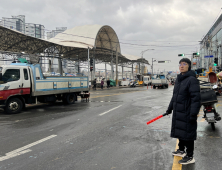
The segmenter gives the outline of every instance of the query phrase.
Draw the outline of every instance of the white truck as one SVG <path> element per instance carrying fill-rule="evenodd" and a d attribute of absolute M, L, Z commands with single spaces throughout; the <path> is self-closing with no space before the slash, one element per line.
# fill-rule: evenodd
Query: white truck
<path fill-rule="evenodd" d="M 164 87 L 168 88 L 168 82 L 165 75 L 163 74 L 158 74 L 154 76 L 153 75 L 151 82 L 154 90 L 156 87 L 160 88 L 158 87 L 164 88 Z"/>
<path fill-rule="evenodd" d="M 61 100 L 67 104 L 71 104 L 77 101 L 77 96 L 84 93 L 88 93 L 89 90 L 88 85 L 88 77 L 83 77 L 61 76 L 56 76 L 44 77 L 41 68 L 39 64 L 14 63 L 10 65 L 4 65 L 0 66 L 0 105 L 2 105 L 7 113 L 17 113 L 21 111 L 27 104 L 37 104 L 37 102 L 45 103 L 50 102 L 56 102 L 57 100 Z"/>

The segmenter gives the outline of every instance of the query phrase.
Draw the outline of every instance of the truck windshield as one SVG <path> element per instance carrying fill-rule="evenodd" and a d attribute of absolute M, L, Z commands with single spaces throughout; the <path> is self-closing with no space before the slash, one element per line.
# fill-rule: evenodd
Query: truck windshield
<path fill-rule="evenodd" d="M 20 70 L 18 69 L 7 69 L 4 74 L 3 76 L 2 74 L 2 81 L 1 79 L 0 84 L 7 83 L 7 82 L 16 81 L 20 79 Z"/>

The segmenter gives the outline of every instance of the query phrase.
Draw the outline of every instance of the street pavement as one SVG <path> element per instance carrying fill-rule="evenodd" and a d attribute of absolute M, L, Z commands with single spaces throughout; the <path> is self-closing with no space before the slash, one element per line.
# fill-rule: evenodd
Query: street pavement
<path fill-rule="evenodd" d="M 221 170 L 222 163 L 221 160 L 222 156 L 221 151 L 222 121 L 217 123 L 215 132 L 202 118 L 203 114 L 201 110 L 198 119 L 198 136 L 195 142 L 195 156 L 196 163 L 191 165 L 179 165 L 178 162 L 180 158 L 172 156 L 171 152 L 177 148 L 177 139 L 170 138 L 171 122 L 172 116 L 166 116 L 146 126 L 146 122 L 164 113 L 172 96 L 173 85 L 166 89 L 153 89 L 145 87 L 128 88 L 128 87 L 90 91 L 91 95 L 89 102 L 79 100 L 74 105 L 64 105 L 58 101 L 56 104 L 41 104 L 37 106 L 29 105 L 26 110 L 18 114 L 9 115 L 0 110 L 0 170 L 6 169 L 15 170 L 171 170 L 207 170 L 211 169 L 216 170 Z M 222 114 L 222 100 L 219 96 L 219 102 L 217 105 L 218 112 Z"/>

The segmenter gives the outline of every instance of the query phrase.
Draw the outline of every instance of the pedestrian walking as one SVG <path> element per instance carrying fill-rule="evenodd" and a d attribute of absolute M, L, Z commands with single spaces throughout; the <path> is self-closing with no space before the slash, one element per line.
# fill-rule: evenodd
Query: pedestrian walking
<path fill-rule="evenodd" d="M 94 79 L 93 83 L 94 87 L 93 85 L 94 90 L 96 90 L 96 79 Z"/>
<path fill-rule="evenodd" d="M 101 89 L 103 89 L 104 81 L 102 78 L 101 83 Z"/>
<path fill-rule="evenodd" d="M 177 77 L 173 91 L 173 95 L 168 108 L 164 115 L 169 115 L 173 110 L 172 122 L 171 133 L 171 137 L 179 139 L 179 145 L 178 143 L 179 149 L 171 154 L 182 157 L 184 158 L 178 162 L 181 164 L 189 164 L 195 162 L 194 156 L 194 140 L 196 140 L 197 134 L 197 116 L 199 112 L 201 105 L 200 100 L 200 89 L 199 82 L 196 77 L 195 72 L 191 70 L 191 61 L 187 58 L 182 58 L 179 63 L 179 69 L 181 73 Z"/>
<path fill-rule="evenodd" d="M 108 78 L 107 83 L 107 88 L 110 88 L 110 80 Z"/>

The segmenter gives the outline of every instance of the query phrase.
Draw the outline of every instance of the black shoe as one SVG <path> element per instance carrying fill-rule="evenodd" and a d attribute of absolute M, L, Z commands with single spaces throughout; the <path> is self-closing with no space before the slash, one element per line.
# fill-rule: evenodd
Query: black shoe
<path fill-rule="evenodd" d="M 175 156 L 177 156 L 183 157 L 187 154 L 183 151 L 180 151 L 178 148 L 178 150 L 171 153 Z"/>
<path fill-rule="evenodd" d="M 195 159 L 192 157 L 190 157 L 186 155 L 187 156 L 183 157 L 184 158 L 177 163 L 184 165 L 185 165 L 193 163 L 195 163 Z"/>

